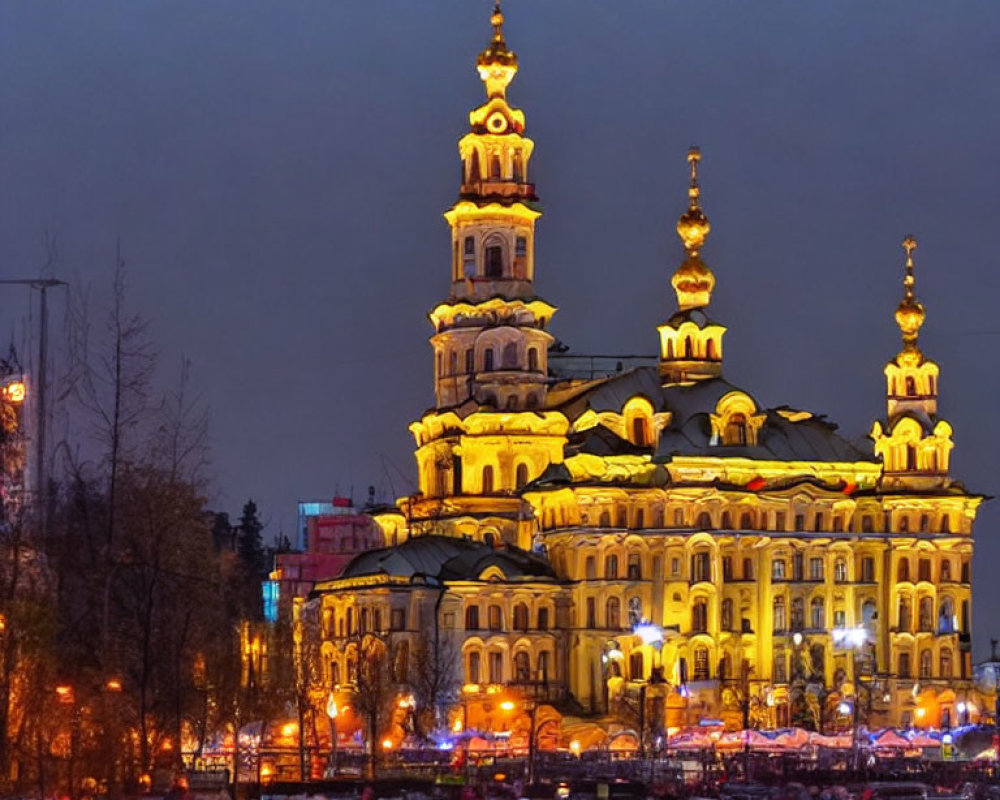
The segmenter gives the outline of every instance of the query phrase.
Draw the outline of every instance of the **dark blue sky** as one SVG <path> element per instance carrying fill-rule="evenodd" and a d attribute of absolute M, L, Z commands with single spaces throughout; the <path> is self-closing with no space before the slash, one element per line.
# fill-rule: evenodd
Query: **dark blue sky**
<path fill-rule="evenodd" d="M 0 3 L 0 274 L 36 273 L 45 256 L 44 231 L 58 237 L 60 276 L 105 287 L 119 235 L 130 267 L 131 298 L 151 326 L 168 373 L 185 353 L 212 411 L 217 505 L 235 511 L 252 494 L 277 529 L 292 533 L 295 500 L 376 486 L 404 493 L 412 459 L 407 423 L 433 401 L 426 312 L 448 291 L 448 230 L 440 215 L 456 195 L 459 171 L 455 143 L 483 94 L 473 63 L 489 36 L 487 0 L 284 2 L 13 2 Z M 714 229 L 703 254 L 718 276 L 712 315 L 727 324 L 726 375 L 768 405 L 789 404 L 828 414 L 850 436 L 861 436 L 884 411 L 883 364 L 901 344 L 891 314 L 901 295 L 903 234 L 917 235 L 917 293 L 929 310 L 920 345 L 941 364 L 941 412 L 955 427 L 954 474 L 978 492 L 1000 493 L 994 464 L 1000 452 L 996 237 L 1000 206 L 1000 3 L 983 2 L 719 2 L 507 0 L 507 38 L 522 62 L 510 99 L 528 113 L 528 134 L 537 141 L 532 173 L 546 212 L 538 227 L 537 290 L 561 308 L 551 330 L 579 351 L 655 352 L 656 328 L 675 308 L 668 278 L 682 256 L 672 225 L 685 204 L 686 147 L 701 145 L 703 198 Z M 1000 596 L 989 565 L 1000 559 L 996 505 L 981 515 L 975 564 L 977 657 L 987 652 Z M 8 291 L 0 306 L 2 325 L 14 330 L 27 307 L 22 294 Z"/>

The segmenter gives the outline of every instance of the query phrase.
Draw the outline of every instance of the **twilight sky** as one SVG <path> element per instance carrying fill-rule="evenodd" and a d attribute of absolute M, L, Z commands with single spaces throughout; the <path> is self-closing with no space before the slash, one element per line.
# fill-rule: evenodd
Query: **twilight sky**
<path fill-rule="evenodd" d="M 284 0 L 0 2 L 0 277 L 36 275 L 45 259 L 45 231 L 58 238 L 58 276 L 103 292 L 110 280 L 116 237 L 122 238 L 133 306 L 149 319 L 167 380 L 183 354 L 194 360 L 193 379 L 211 407 L 216 506 L 236 513 L 247 496 L 256 498 L 270 527 L 293 535 L 296 500 L 377 489 L 382 496 L 410 491 L 412 441 L 405 426 L 433 401 L 427 310 L 448 293 L 449 238 L 442 214 L 458 193 L 457 141 L 467 130 L 467 112 L 484 98 L 473 60 L 489 39 L 488 0 Z M 703 202 L 714 228 L 703 254 L 718 278 L 711 313 L 728 326 L 725 375 L 767 405 L 787 404 L 830 415 L 850 438 L 864 435 L 884 410 L 883 363 L 900 349 L 892 312 L 902 295 L 903 234 L 917 236 L 917 293 L 929 311 L 920 344 L 941 366 L 941 412 L 956 429 L 952 473 L 980 493 L 1000 493 L 994 464 L 1000 451 L 996 220 L 1000 218 L 1000 3 L 933 0 L 685 3 L 661 0 L 506 0 L 507 38 L 522 64 L 509 98 L 527 113 L 527 133 L 537 142 L 532 173 L 546 213 L 538 224 L 537 289 L 561 309 L 550 330 L 581 353 L 654 353 L 657 326 L 676 307 L 668 280 L 683 254 L 672 226 L 685 204 L 687 146 L 701 145 Z M 989 566 L 1000 559 L 996 502 L 981 513 L 974 573 L 976 658 L 988 653 L 988 637 L 999 636 L 1000 585 Z M 0 296 L 0 334 L 22 337 L 29 311 L 26 292 L 6 288 Z M 54 327 L 62 325 L 62 301 L 55 302 Z"/>

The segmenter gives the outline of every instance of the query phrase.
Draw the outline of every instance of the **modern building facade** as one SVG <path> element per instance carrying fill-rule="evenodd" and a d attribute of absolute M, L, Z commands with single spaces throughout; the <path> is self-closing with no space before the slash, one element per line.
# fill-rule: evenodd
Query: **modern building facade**
<path fill-rule="evenodd" d="M 577 712 L 614 716 L 645 685 L 667 728 L 719 717 L 729 725 L 781 726 L 793 723 L 827 729 L 848 724 L 838 709 L 856 703 L 858 718 L 871 724 L 955 725 L 984 711 L 973 687 L 970 657 L 972 528 L 982 497 L 969 492 L 949 474 L 952 428 L 938 413 L 939 367 L 921 351 L 917 338 L 926 314 L 916 295 L 913 238 L 904 240 L 903 297 L 895 313 L 903 345 L 885 366 L 886 407 L 866 440 L 848 441 L 824 417 L 790 406 L 768 408 L 724 378 L 724 325 L 710 314 L 717 278 L 702 256 L 711 227 L 702 204 L 699 151 L 690 150 L 687 204 L 676 225 L 684 252 L 671 279 L 677 306 L 657 328 L 658 363 L 585 380 L 561 378 L 548 362 L 555 306 L 535 294 L 535 224 L 541 214 L 531 176 L 532 142 L 525 137 L 525 115 L 506 98 L 518 61 L 505 42 L 499 6 L 492 17 L 493 39 L 476 62 L 487 100 L 470 113 L 470 131 L 458 142 L 463 171 L 458 200 L 445 215 L 450 231 L 450 293 L 431 313 L 435 405 L 412 424 L 420 491 L 376 518 L 388 547 L 355 560 L 339 580 L 320 583 L 314 591 L 327 684 L 350 686 L 360 643 L 366 636 L 391 649 L 430 636 L 451 640 L 467 701 L 513 684 Z M 409 671 L 396 668 L 394 678 L 404 691 Z"/>

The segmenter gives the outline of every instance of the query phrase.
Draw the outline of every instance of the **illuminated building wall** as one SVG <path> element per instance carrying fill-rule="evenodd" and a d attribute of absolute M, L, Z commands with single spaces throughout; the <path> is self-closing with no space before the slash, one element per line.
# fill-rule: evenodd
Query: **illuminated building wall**
<path fill-rule="evenodd" d="M 859 697 L 861 719 L 869 724 L 954 725 L 983 708 L 972 687 L 970 662 L 972 525 L 981 499 L 950 478 L 951 426 L 937 414 L 939 367 L 916 346 L 925 311 L 916 298 L 912 239 L 905 240 L 904 298 L 896 312 L 904 347 L 886 366 L 887 417 L 873 425 L 868 446 L 850 442 L 822 417 L 786 405 L 768 409 L 723 377 L 723 325 L 709 315 L 716 277 L 701 255 L 711 228 L 702 206 L 698 150 L 691 150 L 687 209 L 676 224 L 686 254 L 672 277 L 678 308 L 658 329 L 659 363 L 589 380 L 561 380 L 547 368 L 548 326 L 556 308 L 533 294 L 536 196 L 528 175 L 533 144 L 523 136 L 525 117 L 506 101 L 518 60 L 505 44 L 499 10 L 494 12 L 494 40 L 477 60 L 488 101 L 470 114 L 471 131 L 458 143 L 464 171 L 458 201 L 445 215 L 451 230 L 451 295 L 431 312 L 435 405 L 413 424 L 420 490 L 377 519 L 387 542 L 399 550 L 422 538 L 453 537 L 510 553 L 518 548 L 545 554 L 553 574 L 515 577 L 483 570 L 443 577 L 432 591 L 394 578 L 389 554 L 378 565 L 355 562 L 343 580 L 318 587 L 316 601 L 328 615 L 323 636 L 327 662 L 344 665 L 363 631 L 354 626 L 367 605 L 380 604 L 383 624 L 397 603 L 408 604 L 406 631 L 416 633 L 430 622 L 459 641 L 464 681 L 479 690 L 514 681 L 518 648 L 529 651 L 528 671 L 535 680 L 539 655 L 552 647 L 550 679 L 587 709 L 614 713 L 619 696 L 647 682 L 664 698 L 666 725 L 680 725 L 711 716 L 738 725 L 740 700 L 749 694 L 754 725 L 845 725 L 836 710 L 841 700 Z M 493 602 L 502 607 L 492 641 L 483 640 L 480 616 Z M 663 632 L 653 643 L 632 632 L 641 621 Z M 513 620 L 519 597 L 530 611 Z M 536 615 L 543 605 L 549 609 L 543 630 Z M 330 681 L 345 681 L 345 668 L 338 666 Z M 483 661 L 500 658 L 492 676 Z"/>

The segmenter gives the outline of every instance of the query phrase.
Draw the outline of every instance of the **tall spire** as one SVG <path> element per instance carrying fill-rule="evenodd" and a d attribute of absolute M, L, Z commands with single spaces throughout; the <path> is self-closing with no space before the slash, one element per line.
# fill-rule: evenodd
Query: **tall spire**
<path fill-rule="evenodd" d="M 486 86 L 488 98 L 504 97 L 507 87 L 517 71 L 517 58 L 515 53 L 507 48 L 503 32 L 504 17 L 499 0 L 495 4 L 490 20 L 494 32 L 491 43 L 479 56 L 477 62 L 480 76 Z"/>
<path fill-rule="evenodd" d="M 700 192 L 698 181 L 698 165 L 701 160 L 700 150 L 696 147 L 690 147 L 687 157 L 690 168 L 689 205 L 687 211 L 678 220 L 676 230 L 685 248 L 687 255 L 686 259 L 673 275 L 671 283 L 676 293 L 678 304 L 681 310 L 708 306 L 715 283 L 715 277 L 700 257 L 699 253 L 711 229 L 710 222 L 701 207 Z"/>
<path fill-rule="evenodd" d="M 915 284 L 913 252 L 917 249 L 917 240 L 911 235 L 907 235 L 901 243 L 906 255 L 904 284 L 904 296 L 895 313 L 895 319 L 902 333 L 903 349 L 898 358 L 900 363 L 915 366 L 923 361 L 923 355 L 917 344 L 919 330 L 925 321 L 926 313 L 924 307 L 916 298 L 914 290 Z"/>

